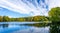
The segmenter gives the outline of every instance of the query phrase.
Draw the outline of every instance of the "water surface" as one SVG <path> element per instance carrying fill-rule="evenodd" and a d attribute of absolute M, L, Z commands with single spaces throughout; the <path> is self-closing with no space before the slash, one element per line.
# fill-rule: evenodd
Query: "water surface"
<path fill-rule="evenodd" d="M 51 27 L 49 26 L 40 26 L 38 21 L 37 23 L 35 22 L 0 22 L 0 33 L 49 33 L 50 32 L 49 28 Z M 29 24 L 29 25 L 28 26 L 28 24 Z M 39 27 L 38 28 L 38 26 L 39 26 Z"/>

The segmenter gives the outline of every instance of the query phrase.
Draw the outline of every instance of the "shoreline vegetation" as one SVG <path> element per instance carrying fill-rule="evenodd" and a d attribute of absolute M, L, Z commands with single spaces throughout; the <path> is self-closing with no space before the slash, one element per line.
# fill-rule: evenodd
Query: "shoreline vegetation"
<path fill-rule="evenodd" d="M 8 16 L 0 16 L 0 22 L 15 22 L 13 21 L 18 22 L 37 22 L 44 21 L 48 21 L 50 19 L 47 17 L 43 16 L 39 16 L 29 17 L 25 17 L 15 18 L 11 18 Z"/>

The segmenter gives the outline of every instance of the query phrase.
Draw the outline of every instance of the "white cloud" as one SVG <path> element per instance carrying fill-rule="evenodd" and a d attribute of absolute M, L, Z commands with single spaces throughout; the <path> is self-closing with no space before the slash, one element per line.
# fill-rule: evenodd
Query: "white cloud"
<path fill-rule="evenodd" d="M 40 2 L 39 2 L 40 4 L 38 4 L 37 0 L 34 0 L 35 4 L 36 4 L 36 7 L 33 4 L 33 3 L 26 0 L 23 0 L 23 1 L 22 0 L 0 0 L 0 6 L 8 9 L 14 11 L 14 12 L 22 13 L 22 14 L 28 14 L 28 15 L 47 15 L 48 12 L 46 8 L 46 5 L 48 5 L 49 6 L 49 11 L 51 8 L 53 8 L 53 7 L 57 7 L 57 6 L 60 7 L 60 4 L 59 3 L 60 3 L 60 0 L 45 0 L 45 3 L 42 2 L 42 0 L 40 0 Z M 43 6 L 45 7 L 43 8 Z M 26 3 L 23 2 L 26 2 Z M 26 4 L 27 3 L 27 4 Z M 32 12 L 32 13 L 31 13 Z"/>
<path fill-rule="evenodd" d="M 10 10 L 12 10 L 16 12 L 23 13 L 27 13 L 26 7 L 24 10 L 24 5 L 19 6 L 15 4 L 5 0 L 6 1 L 2 0 L 1 1 L 0 6 L 1 6 Z"/>
<path fill-rule="evenodd" d="M 49 10 L 54 7 L 60 7 L 60 0 L 49 0 Z"/>

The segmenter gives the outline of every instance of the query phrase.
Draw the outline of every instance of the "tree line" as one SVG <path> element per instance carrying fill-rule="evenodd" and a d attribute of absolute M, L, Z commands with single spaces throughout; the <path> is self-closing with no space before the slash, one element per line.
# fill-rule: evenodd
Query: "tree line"
<path fill-rule="evenodd" d="M 11 18 L 7 16 L 0 16 L 0 22 L 6 22 L 15 21 L 20 22 L 29 21 L 27 22 L 31 21 L 30 22 L 34 21 L 35 22 L 44 21 L 48 21 L 48 17 L 43 16 L 39 16 L 29 17 L 25 17 L 15 18 Z"/>

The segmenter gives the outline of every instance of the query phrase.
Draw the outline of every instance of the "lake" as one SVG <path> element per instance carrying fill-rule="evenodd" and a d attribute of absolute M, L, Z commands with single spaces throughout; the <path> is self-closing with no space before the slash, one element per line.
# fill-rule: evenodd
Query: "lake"
<path fill-rule="evenodd" d="M 50 28 L 49 24 L 45 24 L 37 22 L 0 22 L 0 33 L 50 33 Z"/>

